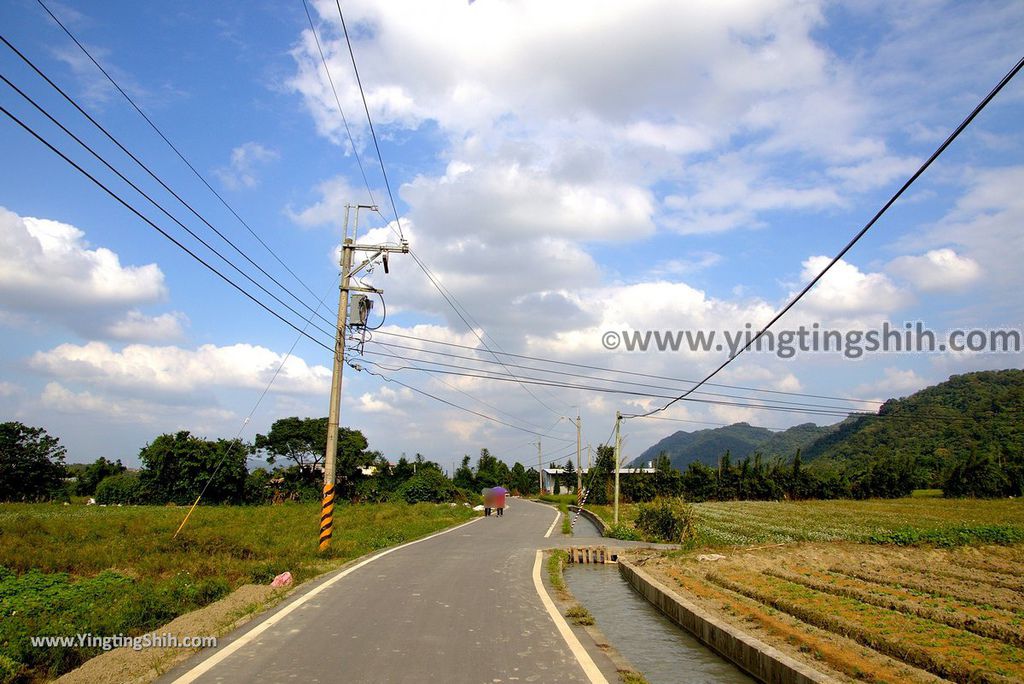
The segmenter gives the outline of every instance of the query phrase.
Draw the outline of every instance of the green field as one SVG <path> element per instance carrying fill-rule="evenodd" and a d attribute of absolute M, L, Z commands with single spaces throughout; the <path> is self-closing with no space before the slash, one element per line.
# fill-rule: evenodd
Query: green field
<path fill-rule="evenodd" d="M 950 499 L 931 497 L 909 497 L 901 499 L 889 499 L 780 502 L 735 501 L 693 504 L 697 514 L 697 544 L 703 546 L 730 546 L 801 541 L 828 541 L 841 540 L 901 543 L 930 542 L 943 547 L 960 543 L 1024 541 L 1024 501 L 1017 499 Z M 620 520 L 630 524 L 636 517 L 637 505 L 629 504 L 620 507 Z M 613 516 L 612 506 L 589 507 L 611 524 Z"/>
<path fill-rule="evenodd" d="M 342 505 L 336 509 L 333 543 L 329 554 L 317 553 L 319 503 L 272 506 L 198 508 L 179 538 L 171 539 L 187 509 L 175 507 L 91 507 L 48 504 L 1 504 L 0 514 L 0 682 L 38 679 L 66 672 L 97 653 L 96 649 L 31 649 L 27 639 L 33 635 L 71 635 L 87 632 L 100 635 L 143 634 L 183 613 L 213 602 L 246 583 L 268 583 L 275 575 L 289 570 L 298 583 L 364 554 L 422 536 L 475 516 L 464 506 L 387 504 Z"/>

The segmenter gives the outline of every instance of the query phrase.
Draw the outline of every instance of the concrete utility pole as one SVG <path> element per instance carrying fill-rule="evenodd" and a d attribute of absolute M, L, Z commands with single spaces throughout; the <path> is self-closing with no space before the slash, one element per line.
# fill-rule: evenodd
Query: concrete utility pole
<path fill-rule="evenodd" d="M 544 494 L 543 487 L 543 469 L 541 447 L 541 440 L 538 436 L 537 446 L 538 450 L 538 466 L 539 488 L 538 493 L 540 495 Z"/>
<path fill-rule="evenodd" d="M 583 495 L 582 486 L 582 475 L 581 452 L 581 419 L 580 419 L 579 410 L 576 418 L 577 436 L 577 460 L 576 464 L 577 476 L 577 505 L 582 507 L 582 499 Z"/>
<path fill-rule="evenodd" d="M 328 423 L 327 441 L 324 468 L 324 480 L 319 539 L 319 550 L 324 551 L 329 548 L 333 529 L 333 516 L 336 482 L 336 466 L 343 372 L 345 355 L 345 339 L 349 321 L 350 291 L 381 294 L 380 290 L 370 287 L 351 287 L 351 277 L 380 257 L 383 257 L 384 271 L 388 272 L 387 259 L 390 252 L 409 253 L 408 243 L 403 239 L 397 247 L 385 245 L 360 245 L 355 243 L 358 227 L 359 209 L 364 208 L 376 211 L 377 207 L 370 205 L 345 205 L 341 263 L 341 277 Z M 357 251 L 371 254 L 353 269 L 354 255 Z M 360 318 L 352 325 L 363 326 L 367 322 L 362 316 L 368 312 L 368 307 L 356 313 Z M 350 209 L 356 208 L 351 238 L 348 233 Z"/>
<path fill-rule="evenodd" d="M 620 483 L 621 442 L 621 426 L 622 416 L 620 412 L 616 412 L 615 435 L 615 455 L 614 502 L 614 513 L 613 522 L 617 525 L 619 521 L 619 505 Z"/>

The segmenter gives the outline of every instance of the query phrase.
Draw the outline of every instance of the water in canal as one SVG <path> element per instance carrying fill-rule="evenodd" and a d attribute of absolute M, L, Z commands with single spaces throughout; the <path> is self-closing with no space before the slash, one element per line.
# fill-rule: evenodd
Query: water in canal
<path fill-rule="evenodd" d="M 653 684 L 701 683 L 724 684 L 756 681 L 716 654 L 669 620 L 642 597 L 621 577 L 615 565 L 598 566 L 574 565 L 566 569 L 565 576 L 570 591 L 593 615 L 597 625 L 615 647 Z M 582 518 L 577 522 L 574 537 L 598 537 L 596 528 Z"/>

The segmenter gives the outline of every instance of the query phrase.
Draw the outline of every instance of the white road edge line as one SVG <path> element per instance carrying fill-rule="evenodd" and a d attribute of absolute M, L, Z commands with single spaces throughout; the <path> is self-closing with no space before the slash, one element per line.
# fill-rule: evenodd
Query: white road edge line
<path fill-rule="evenodd" d="M 307 601 L 353 572 L 374 561 L 396 551 L 431 539 L 452 532 L 482 519 L 478 517 L 464 523 L 430 535 L 380 552 L 339 573 L 290 603 L 239 638 L 175 680 L 173 684 L 190 684 L 234 653 L 257 638 L 262 633 L 281 620 Z"/>
<path fill-rule="evenodd" d="M 545 608 L 554 622 L 559 632 L 569 647 L 591 684 L 608 684 L 607 680 L 555 606 L 543 585 L 541 574 L 543 551 L 539 550 L 536 553 L 533 571 L 533 579 L 535 587 Z"/>
<path fill-rule="evenodd" d="M 553 522 L 544 535 L 544 538 L 549 538 L 551 535 L 561 515 L 560 511 L 556 511 L 556 515 Z"/>

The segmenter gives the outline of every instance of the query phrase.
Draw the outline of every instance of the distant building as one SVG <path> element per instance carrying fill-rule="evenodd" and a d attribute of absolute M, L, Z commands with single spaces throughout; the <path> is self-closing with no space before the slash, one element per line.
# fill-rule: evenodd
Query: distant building
<path fill-rule="evenodd" d="M 553 493 L 556 480 L 560 480 L 564 473 L 566 472 L 564 468 L 542 468 L 542 493 L 548 494 Z M 624 477 L 630 477 L 642 474 L 652 474 L 656 472 L 656 469 L 652 467 L 646 468 L 620 468 L 620 479 Z M 575 482 L 561 485 L 560 491 L 564 493 L 575 493 Z M 587 468 L 582 469 L 584 480 L 584 487 L 586 487 L 587 481 L 587 476 L 591 469 Z"/>

